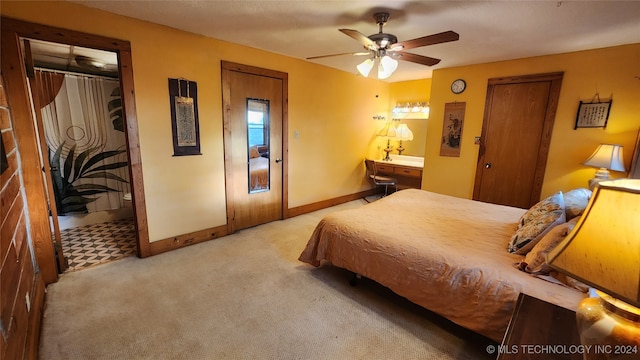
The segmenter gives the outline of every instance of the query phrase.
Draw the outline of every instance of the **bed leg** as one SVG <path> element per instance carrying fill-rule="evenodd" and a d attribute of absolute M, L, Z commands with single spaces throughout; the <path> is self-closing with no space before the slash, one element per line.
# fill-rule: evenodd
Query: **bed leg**
<path fill-rule="evenodd" d="M 349 283 L 352 286 L 357 286 L 358 282 L 361 278 L 361 275 L 356 273 L 353 273 L 353 275 Z"/>

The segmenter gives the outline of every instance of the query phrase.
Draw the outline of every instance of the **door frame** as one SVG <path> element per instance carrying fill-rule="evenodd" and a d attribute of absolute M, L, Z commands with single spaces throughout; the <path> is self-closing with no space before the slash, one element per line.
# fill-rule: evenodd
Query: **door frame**
<path fill-rule="evenodd" d="M 35 253 L 45 284 L 57 281 L 58 276 L 49 220 L 47 197 L 39 163 L 37 136 L 34 119 L 31 110 L 31 101 L 27 84 L 27 78 L 20 46 L 21 37 L 117 52 L 123 111 L 125 119 L 125 129 L 134 215 L 138 258 L 151 256 L 142 171 L 140 145 L 136 113 L 131 50 L 131 44 L 127 41 L 3 17 L 1 17 L 2 42 L 2 72 L 7 92 L 8 101 L 11 105 L 18 148 L 23 159 L 22 165 L 25 189 L 30 216 L 30 225 Z"/>
<path fill-rule="evenodd" d="M 495 88 L 498 85 L 516 84 L 530 82 L 551 82 L 550 86 L 545 116 L 538 153 L 538 159 L 535 165 L 534 179 L 530 196 L 530 205 L 537 203 L 540 199 L 547 162 L 550 145 L 557 109 L 564 72 L 548 73 L 502 77 L 489 79 L 488 84 L 479 149 L 474 184 L 473 199 L 478 200 L 480 195 L 482 174 L 482 168 L 485 162 L 484 157 L 486 150 L 486 137 L 490 121 L 489 117 Z"/>
<path fill-rule="evenodd" d="M 230 99 L 231 93 L 229 76 L 229 72 L 233 71 L 253 75 L 269 77 L 282 80 L 282 163 L 282 218 L 285 219 L 289 217 L 287 213 L 288 207 L 288 134 L 288 73 L 257 67 L 221 60 L 221 72 L 223 111 L 223 131 L 225 174 L 226 208 L 227 208 L 227 233 L 231 234 L 235 232 L 235 224 L 234 220 L 235 206 L 232 189 L 234 185 L 230 180 L 232 175 L 231 167 L 226 165 L 231 163 L 231 144 L 233 137 L 231 130 L 231 108 Z"/>

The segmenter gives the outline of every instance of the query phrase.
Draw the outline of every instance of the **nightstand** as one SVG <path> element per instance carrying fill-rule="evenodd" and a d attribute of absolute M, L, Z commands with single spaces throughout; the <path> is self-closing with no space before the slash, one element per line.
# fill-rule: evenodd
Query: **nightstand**
<path fill-rule="evenodd" d="M 582 349 L 577 328 L 575 312 L 567 309 L 521 293 L 518 299 L 504 339 L 498 351 L 497 360 L 583 360 Z"/>

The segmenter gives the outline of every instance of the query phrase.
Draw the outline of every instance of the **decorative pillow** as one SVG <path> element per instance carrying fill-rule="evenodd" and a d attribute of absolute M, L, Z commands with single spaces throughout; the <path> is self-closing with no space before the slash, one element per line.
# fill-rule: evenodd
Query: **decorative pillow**
<path fill-rule="evenodd" d="M 555 225 L 565 222 L 566 218 L 564 207 L 564 198 L 562 192 L 558 192 L 544 199 L 533 206 L 522 215 L 518 222 L 518 227 L 515 234 L 511 237 L 508 247 L 508 252 L 519 254 L 525 254 Z"/>
<path fill-rule="evenodd" d="M 261 156 L 257 147 L 258 146 L 252 146 L 251 148 L 250 146 L 249 152 L 250 158 L 257 158 Z"/>
<path fill-rule="evenodd" d="M 549 231 L 527 254 L 524 260 L 518 264 L 518 268 L 532 274 L 548 274 L 552 269 L 546 264 L 546 257 L 549 252 L 565 239 L 565 238 L 573 229 L 580 217 L 574 217 L 571 221 L 558 225 Z"/>
<path fill-rule="evenodd" d="M 564 212 L 564 198 L 562 192 L 558 190 L 558 192 L 539 202 L 533 206 L 522 215 L 518 222 L 518 227 L 526 226 L 525 225 L 537 217 L 541 214 L 545 214 L 552 211 L 562 209 Z"/>
<path fill-rule="evenodd" d="M 586 208 L 588 204 L 590 198 L 592 194 L 591 190 L 584 188 L 576 188 L 564 194 L 565 209 L 565 213 L 567 221 L 568 221 L 582 214 Z"/>

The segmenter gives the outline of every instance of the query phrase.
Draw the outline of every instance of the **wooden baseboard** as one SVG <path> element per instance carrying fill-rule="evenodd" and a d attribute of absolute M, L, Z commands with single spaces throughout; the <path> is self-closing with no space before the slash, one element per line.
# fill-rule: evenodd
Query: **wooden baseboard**
<path fill-rule="evenodd" d="M 31 293 L 32 294 L 31 303 L 31 310 L 29 316 L 29 322 L 27 332 L 26 342 L 25 359 L 34 360 L 38 359 L 38 354 L 41 326 L 44 312 L 45 296 L 45 286 L 39 272 L 35 277 L 35 278 Z"/>
<path fill-rule="evenodd" d="M 155 241 L 150 243 L 150 255 L 152 256 L 187 246 L 219 238 L 228 235 L 227 226 L 224 225 L 213 228 L 206 229 L 165 239 Z M 372 189 L 356 193 L 297 207 L 289 209 L 285 212 L 284 218 L 289 218 L 355 200 L 376 194 L 376 189 Z"/>
<path fill-rule="evenodd" d="M 369 196 L 376 194 L 376 189 L 372 189 L 370 190 L 364 191 L 357 193 L 343 196 L 318 202 L 297 207 L 288 209 L 285 218 L 288 218 L 319 210 L 329 207 L 337 205 Z"/>
<path fill-rule="evenodd" d="M 150 252 L 152 256 L 187 246 L 211 240 L 228 235 L 227 230 L 227 226 L 225 225 L 212 228 L 206 229 L 169 238 L 152 242 L 150 244 Z"/>

